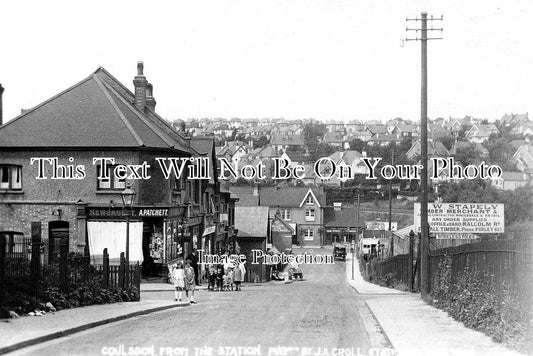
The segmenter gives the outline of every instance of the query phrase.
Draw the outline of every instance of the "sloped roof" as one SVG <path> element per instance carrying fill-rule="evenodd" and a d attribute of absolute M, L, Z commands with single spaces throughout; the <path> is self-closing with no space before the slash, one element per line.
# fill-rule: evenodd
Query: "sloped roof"
<path fill-rule="evenodd" d="M 416 125 L 404 124 L 397 124 L 396 127 L 402 132 L 412 132 L 418 129 Z"/>
<path fill-rule="evenodd" d="M 213 152 L 214 148 L 214 140 L 212 137 L 208 137 L 194 136 L 190 141 L 192 148 L 197 152 L 204 155 L 209 155 Z"/>
<path fill-rule="evenodd" d="M 329 143 L 343 143 L 344 141 L 343 134 L 338 132 L 327 132 L 324 136 L 324 142 Z"/>
<path fill-rule="evenodd" d="M 287 187 L 283 188 L 273 187 L 262 187 L 259 192 L 260 198 L 260 206 L 266 206 L 295 207 L 299 207 L 300 204 L 306 196 L 310 188 L 307 187 Z M 312 191 L 321 206 L 326 206 L 326 195 L 319 190 L 320 189 L 311 188 Z"/>
<path fill-rule="evenodd" d="M 252 153 L 254 155 L 256 155 L 262 158 L 267 158 L 276 157 L 278 156 L 276 151 L 269 143 L 267 146 L 260 148 L 254 149 Z"/>
<path fill-rule="evenodd" d="M 80 82 L 24 113 L 0 127 L 0 147 L 15 147 L 20 148 L 29 147 L 146 147 L 166 149 L 172 148 L 187 152 L 185 141 L 173 128 L 170 124 L 149 110 L 141 112 L 134 104 L 134 95 L 104 69 L 100 68 Z"/>
<path fill-rule="evenodd" d="M 236 202 L 235 206 L 243 207 L 248 206 L 248 207 L 259 206 L 259 195 L 254 195 L 254 187 L 250 186 L 235 186 L 231 185 L 229 189 L 232 197 L 239 198 L 238 202 Z"/>
<path fill-rule="evenodd" d="M 509 142 L 509 144 L 512 148 L 517 149 L 521 146 L 523 145 L 527 145 L 528 143 L 527 141 L 523 140 L 513 140 Z"/>
<path fill-rule="evenodd" d="M 286 145 L 301 146 L 305 144 L 304 139 L 302 135 L 297 135 L 299 134 L 294 135 L 274 134 L 271 139 L 271 144 L 274 145 Z"/>
<path fill-rule="evenodd" d="M 235 209 L 235 228 L 238 229 L 238 237 L 267 237 L 268 229 L 269 208 L 261 206 L 250 207 L 236 206 Z"/>
<path fill-rule="evenodd" d="M 379 136 L 372 136 L 369 140 L 369 142 L 398 142 L 402 141 L 402 138 L 398 138 L 398 136 L 397 135 L 387 134 L 383 134 Z"/>
<path fill-rule="evenodd" d="M 242 146 L 245 150 L 249 151 L 250 147 L 245 143 L 242 141 L 229 141 L 226 146 L 220 147 L 220 148 L 216 153 L 217 156 L 222 156 L 227 154 L 231 155 L 235 154 Z"/>
<path fill-rule="evenodd" d="M 357 213 L 357 208 L 346 208 L 344 207 L 339 210 L 336 210 L 332 207 L 328 207 L 324 209 L 324 226 L 330 228 L 339 227 L 345 227 L 349 228 L 358 227 L 365 227 L 364 223 L 357 223 L 356 219 Z"/>
<path fill-rule="evenodd" d="M 341 158 L 346 164 L 350 164 L 356 159 L 358 159 L 362 157 L 361 153 L 355 150 L 347 150 L 345 151 L 337 151 L 333 153 L 328 157 L 332 158 L 335 162 L 338 162 Z"/>
<path fill-rule="evenodd" d="M 524 173 L 522 172 L 509 172 L 503 171 L 502 174 L 501 178 L 505 181 L 527 181 L 527 178 L 526 178 Z"/>
<path fill-rule="evenodd" d="M 367 126 L 368 130 L 375 134 L 384 134 L 388 132 L 387 126 L 382 124 L 378 125 L 369 125 Z"/>

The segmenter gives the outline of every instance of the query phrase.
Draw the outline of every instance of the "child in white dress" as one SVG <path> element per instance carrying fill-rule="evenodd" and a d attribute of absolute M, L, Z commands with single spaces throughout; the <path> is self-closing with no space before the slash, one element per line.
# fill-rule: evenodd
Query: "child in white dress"
<path fill-rule="evenodd" d="M 182 299 L 182 291 L 184 290 L 185 284 L 185 275 L 184 271 L 183 266 L 180 262 L 174 270 L 172 275 L 175 289 L 175 301 L 181 301 Z"/>

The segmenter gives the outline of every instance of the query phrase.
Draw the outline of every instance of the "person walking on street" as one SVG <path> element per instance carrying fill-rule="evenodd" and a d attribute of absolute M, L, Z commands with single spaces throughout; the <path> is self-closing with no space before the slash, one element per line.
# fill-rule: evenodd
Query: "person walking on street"
<path fill-rule="evenodd" d="M 184 290 L 185 286 L 185 274 L 182 262 L 178 263 L 177 267 L 173 269 L 172 276 L 173 281 L 175 289 L 174 294 L 175 292 L 175 301 L 182 301 L 182 291 Z"/>
<path fill-rule="evenodd" d="M 196 287 L 200 285 L 199 280 L 199 279 L 198 258 L 196 254 L 196 250 L 193 250 L 190 258 L 191 260 L 191 267 L 193 268 L 195 275 L 194 279 Z"/>
<path fill-rule="evenodd" d="M 193 269 L 191 265 L 191 261 L 190 258 L 187 258 L 184 271 L 185 277 L 185 293 L 191 304 L 196 304 L 196 301 L 194 300 L 195 282 L 195 274 Z M 189 297 L 189 292 L 191 293 L 190 298 Z"/>

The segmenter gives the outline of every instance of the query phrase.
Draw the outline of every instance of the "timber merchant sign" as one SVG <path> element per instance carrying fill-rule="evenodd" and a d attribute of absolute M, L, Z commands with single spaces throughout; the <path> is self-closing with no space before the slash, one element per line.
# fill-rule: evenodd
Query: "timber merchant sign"
<path fill-rule="evenodd" d="M 455 234 L 490 233 L 504 233 L 504 204 L 480 203 L 428 203 L 428 221 L 430 228 L 430 232 L 438 234 Z M 414 209 L 414 219 L 415 231 L 420 231 L 420 204 L 415 202 Z"/>

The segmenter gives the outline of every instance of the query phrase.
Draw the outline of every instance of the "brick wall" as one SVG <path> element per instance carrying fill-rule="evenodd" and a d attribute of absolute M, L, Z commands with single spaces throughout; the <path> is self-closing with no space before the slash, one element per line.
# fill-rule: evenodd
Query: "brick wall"
<path fill-rule="evenodd" d="M 36 204 L 14 203 L 8 203 L 4 204 L 0 204 L 0 231 L 11 231 L 22 232 L 26 237 L 31 237 L 31 222 L 42 222 L 42 239 L 48 239 L 48 234 L 49 222 L 60 220 L 57 209 L 61 209 L 61 221 L 69 221 L 69 236 L 70 250 L 82 249 L 86 241 L 78 241 L 78 235 L 77 206 L 64 204 Z"/>

